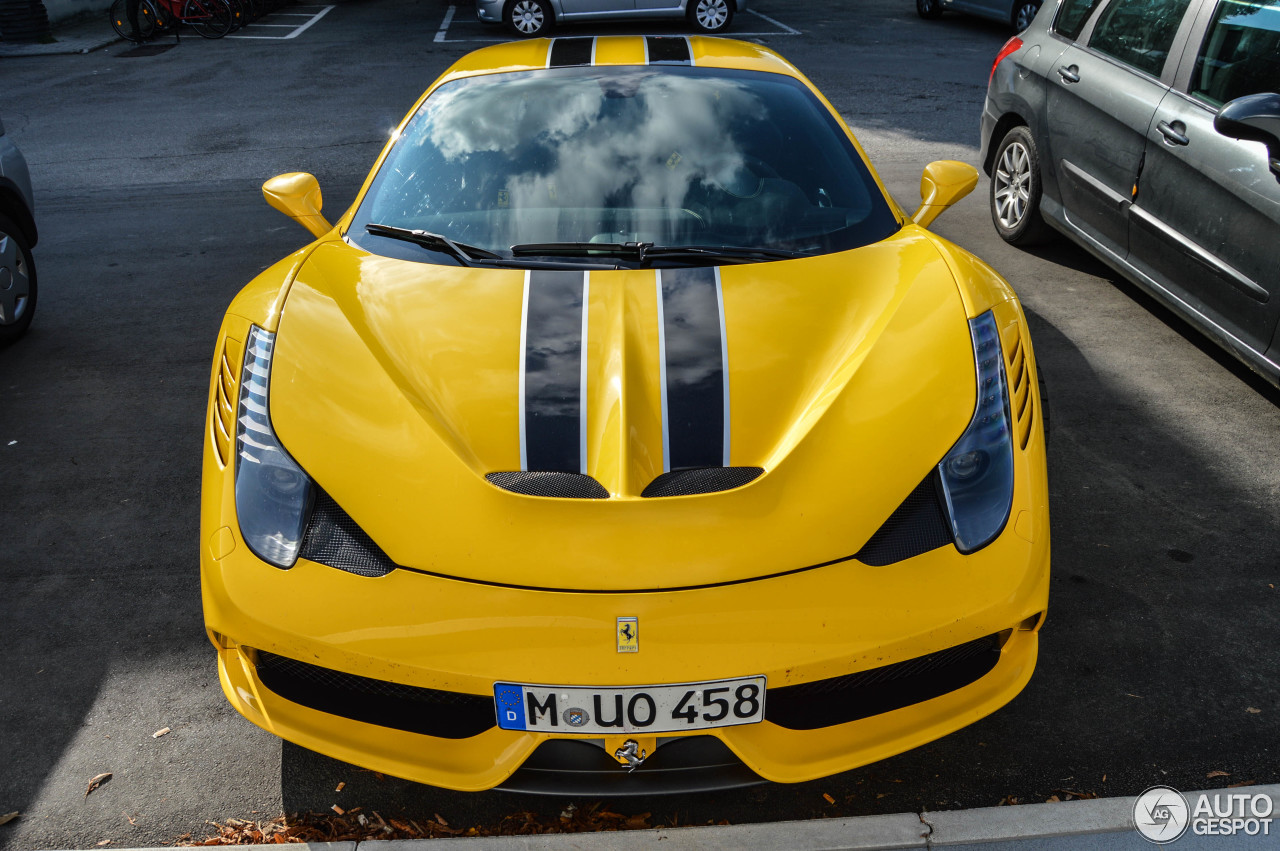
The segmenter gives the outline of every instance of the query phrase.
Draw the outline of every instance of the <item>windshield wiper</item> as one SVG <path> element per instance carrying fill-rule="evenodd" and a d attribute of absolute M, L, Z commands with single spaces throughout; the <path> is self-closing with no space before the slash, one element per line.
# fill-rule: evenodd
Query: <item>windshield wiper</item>
<path fill-rule="evenodd" d="M 647 242 L 609 243 L 575 242 L 533 243 L 514 245 L 510 250 L 513 256 L 564 256 L 568 257 L 597 256 L 612 257 L 642 263 L 655 259 L 688 258 L 698 258 L 731 263 L 759 262 L 767 260 L 788 259 L 805 256 L 804 252 L 786 249 L 733 246 L 695 245 L 657 245 Z"/>
<path fill-rule="evenodd" d="M 371 234 L 414 243 L 429 249 L 443 252 L 452 256 L 464 265 L 470 267 L 476 265 L 476 260 L 505 260 L 501 255 L 483 248 L 456 242 L 449 237 L 431 232 L 375 223 L 366 225 L 366 231 Z"/>

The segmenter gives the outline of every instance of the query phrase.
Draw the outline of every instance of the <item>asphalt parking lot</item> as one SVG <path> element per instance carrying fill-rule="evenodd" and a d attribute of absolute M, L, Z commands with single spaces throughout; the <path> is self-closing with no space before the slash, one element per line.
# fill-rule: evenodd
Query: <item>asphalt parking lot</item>
<path fill-rule="evenodd" d="M 500 33 L 475 22 L 469 5 L 432 0 L 341 0 L 292 39 L 190 40 L 154 57 L 122 58 L 123 44 L 85 55 L 5 59 L 0 82 L 0 116 L 31 165 L 41 232 L 39 309 L 30 336 L 0 353 L 0 643 L 0 813 L 22 813 L 0 829 L 2 849 L 160 845 L 215 821 L 341 807 L 444 816 L 452 825 L 495 824 L 515 811 L 558 812 L 570 802 L 493 793 L 464 795 L 382 778 L 282 742 L 240 719 L 221 696 L 201 619 L 197 551 L 200 450 L 209 363 L 221 314 L 234 293 L 258 271 L 306 242 L 306 232 L 264 204 L 258 186 L 274 173 L 315 172 L 334 216 L 348 203 L 389 132 L 420 92 L 454 59 Z M 1037 673 L 1023 694 L 994 715 L 940 741 L 863 769 L 816 782 L 685 797 L 613 801 L 617 813 L 650 813 L 650 824 L 762 821 L 995 805 L 1011 797 L 1028 803 L 1064 793 L 1130 796 L 1157 782 L 1185 789 L 1280 781 L 1280 648 L 1280 456 L 1280 395 L 1086 255 L 1064 243 L 1027 253 L 1003 245 L 989 223 L 984 182 L 934 228 L 993 264 L 1022 294 L 1050 395 L 1053 588 Z M 992 58 L 1009 34 L 999 26 L 954 16 L 922 22 L 909 0 L 816 4 L 798 0 L 754 0 L 738 30 L 782 52 L 815 81 L 855 130 L 902 205 L 914 209 L 920 168 L 934 158 L 976 161 L 978 116 Z M 618 27 L 598 32 L 681 32 L 679 26 Z M 105 771 L 111 781 L 87 797 L 89 779 Z"/>

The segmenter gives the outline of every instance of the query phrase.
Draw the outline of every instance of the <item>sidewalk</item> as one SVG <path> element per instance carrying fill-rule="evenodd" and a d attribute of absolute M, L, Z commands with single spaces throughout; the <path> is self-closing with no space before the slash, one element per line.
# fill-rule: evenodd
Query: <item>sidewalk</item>
<path fill-rule="evenodd" d="M 0 60 L 15 57 L 62 54 L 85 54 L 120 41 L 108 19 L 107 10 L 80 17 L 71 21 L 52 25 L 54 39 L 53 43 L 25 43 L 0 41 Z"/>
<path fill-rule="evenodd" d="M 971 851 L 1087 851 L 1119 849 L 1137 851 L 1159 847 L 1139 834 L 1133 825 L 1134 797 L 1126 797 L 976 809 L 756 824 L 555 835 L 346 842 L 288 846 L 319 851 L 411 851 L 574 851 L 644 851 L 658 846 L 665 851 L 736 851 L 740 849 L 785 849 L 789 851 L 872 851 L 876 849 L 960 849 Z M 1277 847 L 1280 825 L 1267 835 L 1198 835 L 1190 830 L 1166 846 L 1176 851 L 1239 851 Z M 1183 793 L 1189 801 L 1200 795 L 1270 796 L 1273 817 L 1280 823 L 1280 784 Z"/>

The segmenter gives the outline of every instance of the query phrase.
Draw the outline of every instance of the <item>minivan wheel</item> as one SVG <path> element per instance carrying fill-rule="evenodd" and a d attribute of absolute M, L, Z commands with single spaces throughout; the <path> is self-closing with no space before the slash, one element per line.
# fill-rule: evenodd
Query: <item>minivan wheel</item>
<path fill-rule="evenodd" d="M 942 4 L 942 0 L 916 0 L 916 6 L 919 17 L 930 20 L 940 18 L 943 12 Z"/>
<path fill-rule="evenodd" d="M 1011 15 L 1011 24 L 1016 31 L 1021 32 L 1029 27 L 1039 10 L 1042 4 L 1041 0 L 1018 0 L 1013 7 Z"/>
<path fill-rule="evenodd" d="M 35 266 L 25 234 L 7 217 L 0 215 L 0 347 L 9 344 L 24 334 L 30 326 L 36 305 L 37 290 Z"/>
<path fill-rule="evenodd" d="M 1034 139 L 1027 126 L 1017 126 L 1008 131 L 996 150 L 990 185 L 990 206 L 993 223 L 1002 238 L 1010 244 L 1022 246 L 1043 242 L 1050 234 L 1039 210 L 1042 189 L 1039 159 Z"/>
<path fill-rule="evenodd" d="M 733 17 L 734 5 L 734 0 L 690 0 L 688 11 L 689 19 L 695 29 L 703 33 L 712 34 L 720 33 L 728 29 Z"/>
<path fill-rule="evenodd" d="M 504 21 L 509 29 L 519 36 L 528 37 L 545 36 L 555 23 L 553 13 L 547 0 L 515 0 L 506 7 Z"/>

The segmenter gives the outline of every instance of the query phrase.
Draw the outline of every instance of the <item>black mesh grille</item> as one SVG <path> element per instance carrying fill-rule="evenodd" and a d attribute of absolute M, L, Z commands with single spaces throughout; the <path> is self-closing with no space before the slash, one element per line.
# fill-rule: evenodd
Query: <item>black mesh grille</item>
<path fill-rule="evenodd" d="M 674 471 L 660 475 L 647 485 L 641 495 L 647 498 L 693 495 L 718 492 L 733 489 L 748 484 L 765 472 L 759 467 L 706 467 Z"/>
<path fill-rule="evenodd" d="M 395 569 L 396 565 L 358 525 L 327 493 L 318 488 L 311 516 L 300 551 L 300 557 L 342 570 L 369 577 L 383 576 Z"/>
<path fill-rule="evenodd" d="M 953 535 L 939 493 L 936 468 L 912 492 L 864 546 L 854 558 L 871 566 L 883 566 L 914 557 L 928 551 L 953 543 Z"/>
<path fill-rule="evenodd" d="M 495 711 L 492 697 L 465 694 L 393 683 L 340 672 L 265 652 L 257 651 L 257 673 L 264 686 L 284 699 L 314 709 L 365 723 L 449 739 L 467 738 L 482 733 L 495 725 Z"/>
<path fill-rule="evenodd" d="M 921 657 L 840 677 L 767 690 L 766 720 L 789 729 L 808 730 L 837 725 L 891 711 L 942 695 L 975 682 L 995 667 L 1000 657 L 1001 637 L 995 634 Z"/>
<path fill-rule="evenodd" d="M 490 473 L 485 476 L 488 481 L 498 487 L 523 495 L 569 499 L 609 499 L 609 492 L 591 476 L 580 474 L 556 472 L 512 471 Z"/>

